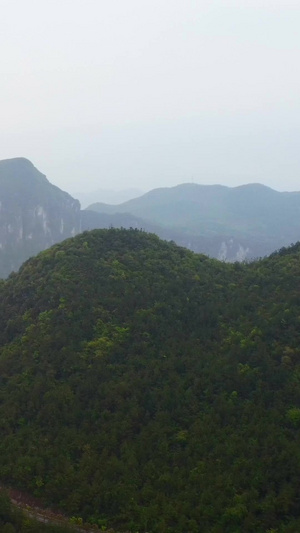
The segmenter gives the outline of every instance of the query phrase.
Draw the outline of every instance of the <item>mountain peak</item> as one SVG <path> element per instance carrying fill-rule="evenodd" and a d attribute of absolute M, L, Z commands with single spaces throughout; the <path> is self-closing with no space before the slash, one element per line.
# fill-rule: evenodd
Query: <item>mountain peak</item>
<path fill-rule="evenodd" d="M 23 157 L 19 157 L 17 158 L 7 159 L 0 161 L 0 182 L 12 182 L 20 184 L 23 183 L 27 184 L 29 180 L 30 181 L 48 183 L 46 176 L 39 171 L 33 164 L 31 161 Z"/>
<path fill-rule="evenodd" d="M 33 167 L 34 166 L 32 162 L 28 159 L 24 157 L 14 157 L 16 158 L 11 158 L 5 159 L 0 161 L 0 165 L 11 164 L 22 164 L 29 165 Z"/>
<path fill-rule="evenodd" d="M 0 163 L 0 170 L 5 169 L 13 169 L 17 170 L 26 169 L 30 170 L 29 169 L 33 170 L 33 169 L 37 170 L 34 166 L 32 162 L 26 158 L 22 157 L 16 157 L 18 158 L 13 158 L 1 160 Z"/>

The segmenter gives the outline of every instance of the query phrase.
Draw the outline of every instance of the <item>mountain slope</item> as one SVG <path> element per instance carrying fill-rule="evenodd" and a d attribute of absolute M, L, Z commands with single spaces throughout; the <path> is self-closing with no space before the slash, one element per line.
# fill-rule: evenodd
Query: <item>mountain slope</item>
<path fill-rule="evenodd" d="M 254 254 L 258 257 L 263 257 L 266 253 L 266 243 L 257 239 L 243 238 L 236 240 L 221 233 L 210 237 L 191 234 L 176 228 L 165 227 L 127 213 L 117 213 L 113 214 L 98 212 L 90 210 L 81 210 L 81 224 L 82 230 L 117 228 L 129 228 L 141 229 L 147 232 L 154 233 L 162 239 L 175 242 L 178 245 L 194 251 L 199 252 L 223 261 L 244 261 L 250 253 Z M 275 244 L 268 251 L 273 253 Z"/>
<path fill-rule="evenodd" d="M 57 242 L 76 234 L 80 231 L 80 204 L 69 195 L 53 185 L 27 160 L 23 158 L 12 159 L 0 161 L 0 277 L 5 277 L 13 270 L 17 270 L 24 260 Z"/>
<path fill-rule="evenodd" d="M 85 233 L 51 248 L 25 264 L 20 271 L 1 286 L 0 311 L 0 414 L 2 438 L 0 444 L 0 479 L 23 488 L 71 513 L 106 526 L 113 525 L 122 530 L 149 532 L 233 533 L 237 531 L 262 533 L 274 529 L 281 533 L 299 531 L 300 368 L 299 333 L 300 304 L 297 283 L 300 276 L 300 246 L 283 251 L 251 265 L 225 264 L 194 254 L 143 232 L 110 229 Z"/>
<path fill-rule="evenodd" d="M 139 198 L 131 200 L 117 206 L 111 206 L 103 204 L 93 204 L 87 209 L 103 213 L 129 213 L 145 220 L 145 226 L 150 222 L 164 228 L 167 234 L 173 232 L 178 236 L 175 241 L 194 250 L 208 253 L 201 240 L 215 243 L 212 247 L 212 255 L 221 259 L 240 259 L 239 254 L 243 253 L 245 258 L 255 257 L 266 255 L 283 246 L 299 240 L 300 232 L 300 193 L 281 193 L 259 184 L 252 184 L 231 188 L 219 185 L 211 186 L 206 186 L 194 184 L 183 184 L 176 187 L 153 190 Z M 195 241 L 200 240 L 199 248 Z"/>
<path fill-rule="evenodd" d="M 108 189 L 98 189 L 91 192 L 76 192 L 72 193 L 73 197 L 78 199 L 80 201 L 82 208 L 85 208 L 93 202 L 94 204 L 95 200 L 104 202 L 110 204 L 118 204 L 139 196 L 145 193 L 143 190 L 132 188 L 116 191 Z"/>

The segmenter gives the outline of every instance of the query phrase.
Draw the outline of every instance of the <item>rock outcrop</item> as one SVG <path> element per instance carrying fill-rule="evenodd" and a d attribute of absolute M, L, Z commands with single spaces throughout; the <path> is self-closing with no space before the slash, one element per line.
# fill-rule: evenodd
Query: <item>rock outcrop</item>
<path fill-rule="evenodd" d="M 50 183 L 45 176 L 38 171 L 31 162 L 24 158 L 16 158 L 0 161 L 0 277 L 5 278 L 11 271 L 17 270 L 25 260 L 56 243 L 79 233 L 81 229 L 80 202 Z"/>

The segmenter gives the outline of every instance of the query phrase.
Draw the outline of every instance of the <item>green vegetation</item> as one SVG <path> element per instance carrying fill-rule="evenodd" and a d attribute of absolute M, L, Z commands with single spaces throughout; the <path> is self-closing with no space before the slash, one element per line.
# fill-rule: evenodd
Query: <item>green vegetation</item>
<path fill-rule="evenodd" d="M 300 531 L 299 481 L 300 477 L 300 303 L 298 283 L 300 272 L 300 245 L 282 251 L 253 264 L 224 264 L 193 253 L 139 231 L 110 229 L 85 233 L 55 246 L 24 264 L 20 271 L 1 284 L 0 313 L 0 478 L 2 482 L 27 491 L 68 514 L 105 528 L 144 533 L 295 533 Z"/>
<path fill-rule="evenodd" d="M 1 533 L 71 533 L 75 533 L 75 529 L 67 526 L 50 525 L 45 524 L 35 521 L 19 509 L 12 505 L 8 496 L 4 491 L 0 491 L 0 529 Z"/>

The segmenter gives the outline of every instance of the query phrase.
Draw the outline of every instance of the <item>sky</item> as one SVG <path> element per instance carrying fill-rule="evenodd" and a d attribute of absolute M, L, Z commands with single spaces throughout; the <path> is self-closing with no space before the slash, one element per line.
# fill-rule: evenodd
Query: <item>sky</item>
<path fill-rule="evenodd" d="M 279 190 L 300 190 L 300 0 L 0 0 L 1 13 L 0 22 L 0 159 L 25 156 L 56 185 L 69 192 L 103 189 L 124 189 L 133 187 L 145 190 L 188 182 L 207 184 L 220 183 L 231 186 L 257 181 Z"/>

